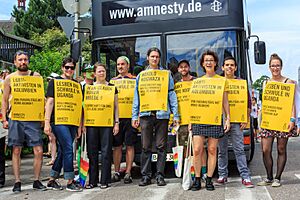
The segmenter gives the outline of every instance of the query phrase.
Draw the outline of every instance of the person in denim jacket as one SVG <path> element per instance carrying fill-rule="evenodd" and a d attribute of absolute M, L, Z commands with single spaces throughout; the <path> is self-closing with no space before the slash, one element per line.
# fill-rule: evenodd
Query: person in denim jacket
<path fill-rule="evenodd" d="M 166 184 L 164 177 L 164 171 L 166 159 L 167 142 L 168 132 L 168 124 L 171 111 L 174 115 L 174 123 L 178 125 L 179 119 L 177 98 L 174 89 L 174 83 L 171 75 L 169 72 L 168 99 L 168 107 L 167 111 L 160 110 L 156 110 L 147 112 L 140 112 L 139 107 L 140 107 L 139 88 L 138 89 L 140 76 L 137 77 L 136 82 L 136 86 L 134 96 L 132 112 L 132 126 L 137 129 L 140 124 L 141 126 L 142 152 L 141 159 L 141 170 L 142 178 L 138 186 L 146 186 L 151 184 L 151 163 L 152 151 L 153 129 L 155 132 L 155 136 L 157 153 L 158 155 L 157 164 L 156 181 L 158 186 L 165 186 Z M 159 49 L 154 47 L 149 49 L 147 53 L 147 58 L 149 65 L 146 70 L 149 69 L 158 69 L 163 70 L 163 68 L 159 67 L 159 60 L 160 62 L 161 53 Z"/>

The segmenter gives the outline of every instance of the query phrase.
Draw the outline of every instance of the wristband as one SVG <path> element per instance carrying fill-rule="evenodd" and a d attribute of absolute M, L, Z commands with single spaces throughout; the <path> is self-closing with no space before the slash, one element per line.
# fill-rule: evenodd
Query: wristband
<path fill-rule="evenodd" d="M 290 119 L 290 123 L 291 122 L 295 123 L 296 121 L 297 120 L 293 117 L 291 117 Z"/>
<path fill-rule="evenodd" d="M 115 121 L 115 124 L 119 124 L 119 121 Z"/>

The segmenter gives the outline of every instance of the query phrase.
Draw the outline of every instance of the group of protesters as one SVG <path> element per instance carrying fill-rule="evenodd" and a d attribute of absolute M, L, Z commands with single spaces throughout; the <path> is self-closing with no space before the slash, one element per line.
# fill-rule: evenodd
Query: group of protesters
<path fill-rule="evenodd" d="M 246 120 L 238 121 L 232 120 L 229 95 L 230 91 L 230 80 L 242 80 L 235 75 L 238 68 L 236 60 L 232 55 L 225 58 L 221 67 L 224 73 L 224 77 L 217 74 L 219 59 L 217 54 L 209 49 L 201 55 L 200 64 L 206 75 L 199 78 L 191 75 L 189 60 L 181 60 L 178 64 L 178 72 L 181 78 L 178 83 L 185 82 L 192 82 L 191 93 L 193 89 L 201 88 L 204 83 L 220 82 L 221 108 L 215 123 L 209 123 L 198 120 L 183 124 L 176 93 L 174 81 L 171 73 L 160 65 L 161 52 L 158 48 L 154 47 L 148 50 L 147 55 L 148 66 L 137 77 L 129 73 L 131 64 L 129 58 L 121 55 L 116 61 L 118 76 L 108 81 L 106 65 L 98 62 L 85 68 L 85 80 L 79 84 L 74 78 L 76 62 L 70 57 L 64 59 L 61 66 L 62 74 L 50 80 L 46 92 L 45 112 L 42 120 L 40 112 L 32 108 L 31 112 L 38 112 L 33 120 L 22 120 L 22 114 L 16 109 L 18 100 L 15 96 L 19 82 L 34 79 L 23 79 L 27 77 L 40 77 L 40 73 L 29 70 L 29 55 L 23 51 L 19 51 L 15 54 L 14 61 L 17 70 L 6 77 L 3 84 L 2 113 L 2 120 L 3 128 L 8 129 L 8 146 L 12 147 L 12 163 L 15 180 L 12 192 L 21 192 L 20 161 L 21 150 L 24 143 L 33 148 L 34 156 L 33 168 L 34 172 L 33 189 L 44 190 L 48 189 L 59 190 L 63 189 L 58 180 L 63 169 L 63 178 L 67 180 L 66 191 L 80 191 L 97 187 L 104 189 L 110 187 L 112 182 L 121 181 L 120 165 L 122 158 L 122 146 L 126 145 L 126 169 L 124 179 L 125 185 L 133 182 L 131 172 L 135 154 L 134 147 L 137 141 L 138 128 L 140 128 L 142 149 L 140 166 L 142 177 L 138 185 L 145 186 L 152 184 L 152 172 L 151 168 L 152 156 L 152 145 L 155 140 L 157 156 L 155 178 L 157 186 L 166 186 L 165 169 L 167 150 L 167 144 L 170 115 L 174 115 L 172 125 L 179 128 L 177 132 L 180 144 L 184 146 L 186 152 L 188 138 L 191 132 L 194 159 L 195 177 L 190 189 L 194 191 L 200 190 L 202 186 L 201 181 L 205 180 L 205 188 L 210 191 L 215 189 L 212 178 L 218 161 L 218 178 L 215 184 L 226 184 L 228 176 L 228 139 L 231 139 L 238 169 L 244 186 L 249 188 L 253 187 L 244 149 L 244 137 L 243 132 L 250 118 L 251 106 L 251 97 L 248 92 L 244 97 L 246 104 Z M 299 134 L 299 89 L 294 81 L 282 75 L 283 62 L 277 54 L 272 54 L 269 63 L 271 78 L 264 83 L 264 87 L 270 83 L 282 83 L 295 85 L 295 98 L 291 106 L 290 118 L 285 131 L 262 128 L 258 135 L 261 139 L 261 144 L 263 155 L 263 161 L 267 174 L 266 179 L 256 185 L 261 186 L 271 185 L 278 188 L 281 184 L 281 177 L 287 158 L 286 148 L 289 137 Z M 89 162 L 89 182 L 83 186 L 76 182 L 73 162 L 74 158 L 74 141 L 82 137 L 82 133 L 86 135 L 87 151 Z M 57 154 L 50 172 L 50 178 L 46 186 L 41 183 L 40 179 L 43 157 L 41 120 L 44 121 L 44 133 L 57 143 Z M 159 98 L 145 100 L 149 88 L 157 88 L 159 84 L 164 95 Z M 273 168 L 272 147 L 275 137 L 277 141 L 277 148 L 278 152 L 276 177 L 273 177 Z M 3 187 L 5 180 L 4 169 L 0 168 L 0 186 Z M 124 89 L 131 86 L 132 90 L 131 98 L 124 97 Z M 131 102 L 132 107 L 128 106 L 126 113 L 121 105 L 123 101 Z M 99 177 L 99 149 L 101 153 L 101 177 Z M 95 103 L 105 99 L 105 103 L 96 105 Z M 207 155 L 204 147 L 207 142 Z M 115 166 L 112 174 L 112 162 Z"/>

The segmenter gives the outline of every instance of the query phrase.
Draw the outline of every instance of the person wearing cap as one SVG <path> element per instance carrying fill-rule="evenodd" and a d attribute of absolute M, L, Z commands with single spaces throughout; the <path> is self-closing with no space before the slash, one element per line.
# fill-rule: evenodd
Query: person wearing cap
<path fill-rule="evenodd" d="M 168 125 L 171 111 L 174 116 L 174 124 L 178 125 L 179 121 L 178 106 L 177 98 L 176 94 L 174 90 L 174 82 L 171 74 L 168 70 L 169 77 L 168 84 L 167 109 L 167 111 L 161 110 L 146 111 L 142 112 L 140 110 L 141 98 L 140 100 L 139 91 L 140 93 L 139 84 L 141 75 L 140 73 L 137 77 L 132 110 L 132 126 L 137 128 L 141 125 L 142 152 L 141 157 L 141 170 L 142 178 L 138 186 L 146 186 L 151 184 L 152 171 L 151 170 L 152 144 L 153 140 L 157 141 L 156 142 L 156 148 L 158 156 L 156 165 L 157 167 L 156 178 L 156 182 L 158 186 L 165 186 L 164 173 L 165 167 L 167 146 L 168 132 Z M 164 70 L 159 65 L 161 54 L 160 50 L 155 47 L 151 47 L 147 52 L 147 58 L 149 65 L 145 70 Z"/>
<path fill-rule="evenodd" d="M 80 82 L 80 83 L 82 87 L 82 89 L 85 84 L 91 85 L 92 83 L 93 85 L 94 79 L 94 66 L 89 64 L 85 66 L 83 71 L 84 75 L 84 80 Z"/>
<path fill-rule="evenodd" d="M 120 171 L 120 165 L 122 157 L 122 148 L 124 142 L 126 146 L 126 169 L 124 179 L 124 183 L 127 184 L 132 183 L 131 171 L 135 154 L 134 149 L 134 145 L 136 142 L 137 133 L 137 129 L 133 128 L 131 125 L 131 118 L 119 118 L 119 133 L 113 136 L 113 146 L 114 148 L 113 152 L 113 156 L 114 168 L 115 172 L 112 177 L 112 182 L 117 182 L 121 180 Z M 117 60 L 117 70 L 119 73 L 119 75 L 111 79 L 113 80 L 126 79 L 133 79 L 137 78 L 129 73 L 130 64 L 130 60 L 125 56 L 120 56 Z M 121 87 L 116 89 L 121 90 Z"/>

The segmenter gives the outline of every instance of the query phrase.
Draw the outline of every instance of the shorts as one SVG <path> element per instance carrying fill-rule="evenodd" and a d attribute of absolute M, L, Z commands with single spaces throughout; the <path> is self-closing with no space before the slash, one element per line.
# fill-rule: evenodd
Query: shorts
<path fill-rule="evenodd" d="M 124 142 L 126 146 L 134 146 L 136 142 L 137 138 L 137 133 L 138 133 L 137 129 L 133 128 L 131 124 L 131 119 L 127 119 L 120 119 L 119 129 L 119 133 L 117 135 L 113 136 L 113 146 L 115 147 L 123 145 Z"/>
<path fill-rule="evenodd" d="M 23 146 L 24 142 L 26 141 L 27 146 L 32 147 L 37 146 L 41 146 L 43 145 L 42 136 L 41 126 L 41 122 L 37 121 L 23 121 L 9 120 L 8 141 L 8 146 Z"/>
<path fill-rule="evenodd" d="M 188 138 L 189 134 L 188 125 L 181 125 L 178 130 L 177 135 L 178 133 L 178 141 L 180 146 L 184 146 L 187 147 Z"/>
<path fill-rule="evenodd" d="M 256 130 L 258 130 L 258 119 L 257 118 L 253 118 L 253 128 Z"/>

